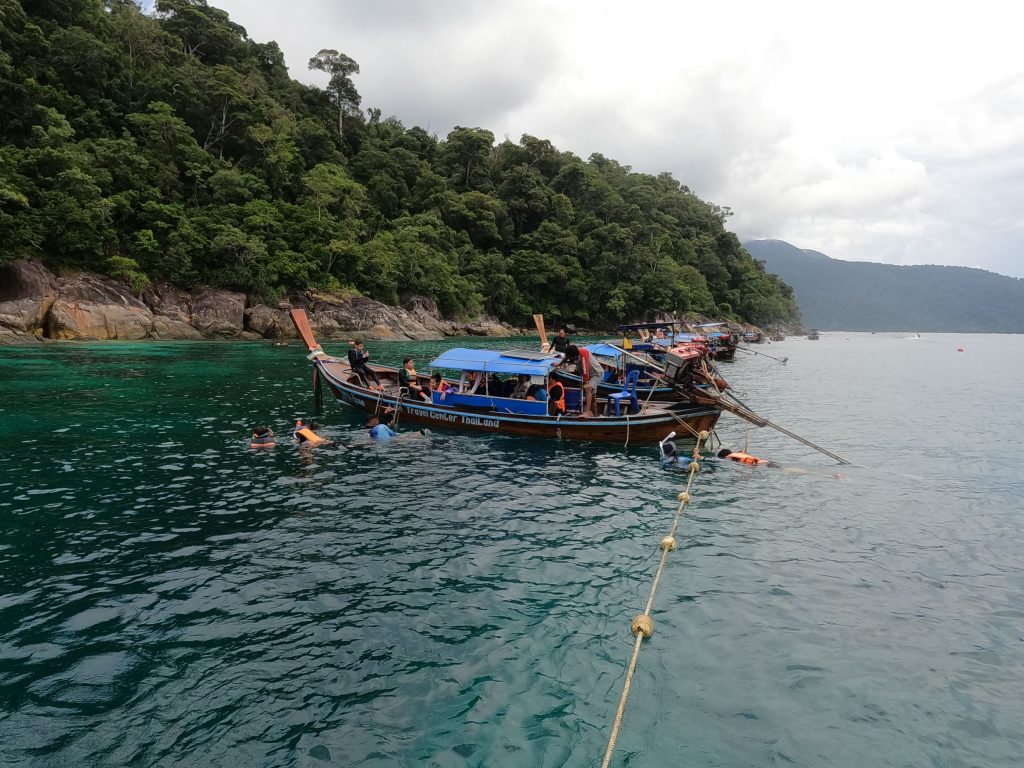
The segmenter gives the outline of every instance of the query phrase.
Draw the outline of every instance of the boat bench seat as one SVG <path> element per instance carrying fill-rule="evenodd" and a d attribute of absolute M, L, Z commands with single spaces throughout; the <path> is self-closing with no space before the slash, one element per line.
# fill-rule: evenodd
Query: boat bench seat
<path fill-rule="evenodd" d="M 437 405 L 460 406 L 465 406 L 477 409 L 488 409 L 503 413 L 512 413 L 534 415 L 543 415 L 547 413 L 547 404 L 542 402 L 490 396 L 482 394 L 455 393 L 450 391 L 445 394 L 444 400 L 438 392 L 432 393 L 433 403 Z"/>

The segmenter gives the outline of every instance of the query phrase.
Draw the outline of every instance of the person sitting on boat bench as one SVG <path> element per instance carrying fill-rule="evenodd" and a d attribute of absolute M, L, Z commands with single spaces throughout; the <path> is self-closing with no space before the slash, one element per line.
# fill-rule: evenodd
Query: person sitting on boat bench
<path fill-rule="evenodd" d="M 563 383 L 556 379 L 552 379 L 547 391 L 548 415 L 553 416 L 562 416 L 566 414 L 566 409 L 565 388 Z"/>
<path fill-rule="evenodd" d="M 458 391 L 463 394 L 475 394 L 484 378 L 482 373 L 475 371 L 465 371 Z"/>
<path fill-rule="evenodd" d="M 546 402 L 548 399 L 548 395 L 547 391 L 542 384 L 531 384 L 527 391 L 527 399 L 542 402 Z"/>
<path fill-rule="evenodd" d="M 403 361 L 403 368 L 399 370 L 398 374 L 399 386 L 407 389 L 412 397 L 428 401 L 430 400 L 430 396 L 418 382 L 418 375 L 413 365 L 412 359 L 407 357 Z"/>
<path fill-rule="evenodd" d="M 529 394 L 530 386 L 530 376 L 526 374 L 519 374 L 518 376 L 517 383 L 511 395 L 512 399 L 526 400 Z"/>
<path fill-rule="evenodd" d="M 512 380 L 507 381 L 503 380 L 495 373 L 491 373 L 487 380 L 487 395 L 494 397 L 510 397 L 515 386 L 515 382 Z"/>
<path fill-rule="evenodd" d="M 369 386 L 371 378 L 379 388 L 381 382 L 376 373 L 367 367 L 368 355 L 361 340 L 357 340 L 348 342 L 354 346 L 348 352 L 348 358 L 350 367 L 353 372 L 357 374 L 364 385 Z"/>
<path fill-rule="evenodd" d="M 431 377 L 429 382 L 429 386 L 431 393 L 438 392 L 442 400 L 444 399 L 447 392 L 452 388 L 448 383 L 444 381 L 442 376 L 439 372 L 435 372 Z"/>

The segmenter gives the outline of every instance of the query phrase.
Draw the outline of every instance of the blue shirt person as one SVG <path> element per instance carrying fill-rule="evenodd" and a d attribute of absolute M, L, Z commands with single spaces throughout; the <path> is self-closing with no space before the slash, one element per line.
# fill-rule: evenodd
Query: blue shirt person
<path fill-rule="evenodd" d="M 366 425 L 369 430 L 369 435 L 372 440 L 379 441 L 385 441 L 397 437 L 397 433 L 388 424 L 374 416 L 368 420 Z M 386 418 L 386 421 L 391 421 Z"/>

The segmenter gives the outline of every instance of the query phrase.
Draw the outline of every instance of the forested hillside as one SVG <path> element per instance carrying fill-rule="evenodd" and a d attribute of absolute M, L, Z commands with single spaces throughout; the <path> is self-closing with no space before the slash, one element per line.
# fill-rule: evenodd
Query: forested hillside
<path fill-rule="evenodd" d="M 902 266 L 837 260 L 815 251 L 803 250 L 783 241 L 763 240 L 746 243 L 747 249 L 770 269 L 777 272 L 793 286 L 806 326 L 829 330 L 955 332 L 997 332 L 1024 333 L 1024 280 L 1013 278 L 974 268 L 926 265 Z"/>
<path fill-rule="evenodd" d="M 354 81 L 359 65 L 336 51 L 321 51 L 308 64 L 332 75 L 327 91 L 290 79 L 280 47 L 251 40 L 225 13 L 199 0 L 159 0 L 150 16 L 127 0 L 0 0 L 0 261 L 35 255 L 55 269 L 99 271 L 141 289 L 151 281 L 242 290 L 266 302 L 291 292 L 352 290 L 392 304 L 414 294 L 432 297 L 446 314 L 486 312 L 517 322 L 534 312 L 600 325 L 658 310 L 720 313 L 755 322 L 795 319 L 791 289 L 756 263 L 723 224 L 728 212 L 699 199 L 669 175 L 646 176 L 599 154 L 584 161 L 535 136 L 497 143 L 489 130 L 457 127 L 443 140 L 372 109 L 363 112 Z"/>

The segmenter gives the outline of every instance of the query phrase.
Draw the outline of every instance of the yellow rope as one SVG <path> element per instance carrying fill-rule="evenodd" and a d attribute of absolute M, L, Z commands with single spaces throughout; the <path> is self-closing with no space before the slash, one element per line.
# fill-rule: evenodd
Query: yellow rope
<path fill-rule="evenodd" d="M 619 733 L 643 640 L 653 635 L 653 622 L 650 615 L 659 582 L 669 553 L 676 545 L 675 535 L 687 504 L 690 500 L 690 491 L 699 468 L 699 463 L 701 443 L 709 438 L 708 431 L 701 431 L 697 436 L 692 460 L 689 466 L 689 474 L 685 490 L 678 495 L 679 506 L 675 514 L 669 534 L 662 539 L 659 546 L 663 552 L 653 580 L 651 590 L 643 613 L 636 616 L 631 623 L 631 631 L 635 637 L 632 655 L 628 664 L 623 688 L 604 758 L 600 768 L 608 768 Z"/>
<path fill-rule="evenodd" d="M 669 410 L 669 412 L 677 422 L 691 433 L 695 437 L 699 437 L 699 433 L 692 427 L 683 420 L 676 412 Z"/>

